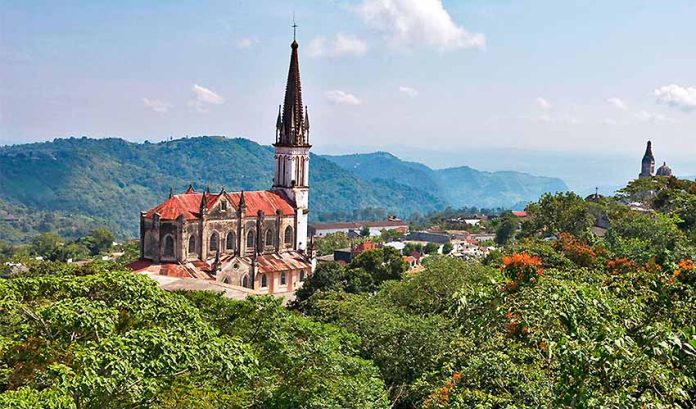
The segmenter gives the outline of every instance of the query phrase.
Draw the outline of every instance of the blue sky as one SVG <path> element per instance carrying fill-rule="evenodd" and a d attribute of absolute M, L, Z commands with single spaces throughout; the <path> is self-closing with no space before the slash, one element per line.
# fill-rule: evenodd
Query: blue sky
<path fill-rule="evenodd" d="M 0 144 L 46 140 L 73 135 L 118 136 L 137 141 L 205 134 L 243 136 L 265 144 L 272 143 L 277 105 L 281 102 L 289 57 L 293 10 L 296 16 L 305 101 L 309 108 L 315 151 L 329 153 L 382 150 L 403 152 L 403 156 L 416 160 L 420 151 L 428 150 L 431 164 L 438 165 L 437 152 L 447 153 L 449 165 L 460 155 L 462 164 L 471 163 L 482 168 L 535 168 L 521 164 L 490 163 L 492 158 L 475 152 L 541 152 L 548 156 L 599 155 L 608 159 L 641 156 L 648 137 L 654 141 L 657 159 L 679 164 L 686 173 L 696 172 L 696 1 L 508 1 L 464 0 L 148 1 L 0 1 Z"/>

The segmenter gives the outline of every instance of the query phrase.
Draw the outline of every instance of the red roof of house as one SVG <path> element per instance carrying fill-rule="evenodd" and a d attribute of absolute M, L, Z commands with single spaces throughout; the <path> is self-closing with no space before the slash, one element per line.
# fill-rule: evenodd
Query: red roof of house
<path fill-rule="evenodd" d="M 517 217 L 527 217 L 528 215 L 529 214 L 525 211 L 512 211 L 512 214 Z"/>
<path fill-rule="evenodd" d="M 368 250 L 375 249 L 377 248 L 377 244 L 371 241 L 365 241 L 355 246 L 352 253 L 359 254 Z"/>
<path fill-rule="evenodd" d="M 238 208 L 242 192 L 237 192 L 230 193 L 224 192 L 216 194 L 196 192 L 189 188 L 186 193 L 174 195 L 147 212 L 145 217 L 152 218 L 157 212 L 162 220 L 176 220 L 181 214 L 187 220 L 195 220 L 200 218 L 201 201 L 205 195 L 207 210 L 212 209 L 224 195 L 235 212 Z M 283 216 L 295 215 L 295 211 L 290 201 L 278 193 L 270 191 L 243 192 L 246 206 L 245 216 L 256 216 L 260 210 L 267 215 L 273 215 L 279 210 Z"/>

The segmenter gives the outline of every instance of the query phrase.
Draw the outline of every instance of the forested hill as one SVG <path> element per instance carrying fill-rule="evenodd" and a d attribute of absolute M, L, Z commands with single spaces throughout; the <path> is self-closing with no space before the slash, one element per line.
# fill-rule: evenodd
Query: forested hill
<path fill-rule="evenodd" d="M 353 172 L 362 179 L 371 181 L 385 180 L 418 188 L 425 188 L 453 207 L 481 207 L 490 208 L 503 207 L 507 208 L 524 207 L 528 202 L 537 200 L 543 193 L 568 191 L 566 184 L 558 178 L 535 176 L 524 173 L 511 171 L 485 172 L 465 166 L 435 170 L 419 163 L 404 161 L 391 154 L 384 152 L 375 153 L 332 156 L 324 156 L 345 169 Z"/>
<path fill-rule="evenodd" d="M 189 138 L 155 143 L 136 144 L 116 138 L 94 139 L 83 138 L 57 139 L 51 142 L 0 147 L 0 207 L 4 215 L 0 222 L 0 240 L 16 241 L 20 236 L 48 229 L 61 229 L 79 234 L 82 226 L 107 223 L 120 237 L 136 236 L 139 211 L 150 208 L 166 197 L 170 186 L 176 191 L 183 191 L 190 182 L 199 190 L 209 185 L 213 191 L 225 186 L 228 190 L 268 188 L 272 182 L 273 149 L 242 138 L 206 137 Z M 476 204 L 482 206 L 511 206 L 517 202 L 536 199 L 542 191 L 525 191 L 520 180 L 537 179 L 532 176 L 513 173 L 508 184 L 493 183 L 469 202 L 458 200 L 462 192 L 472 192 L 469 177 L 442 177 L 436 187 L 416 173 L 400 178 L 377 171 L 383 177 L 367 178 L 361 173 L 336 164 L 337 159 L 313 155 L 310 175 L 312 190 L 310 202 L 312 219 L 319 220 L 359 217 L 379 217 L 391 212 L 404 217 L 416 212 L 423 213 L 449 205 Z M 565 186 L 560 180 L 547 191 L 565 190 Z M 372 163 L 379 169 L 390 169 L 390 162 Z M 427 175 L 434 172 L 421 165 Z M 80 226 L 68 226 L 74 219 Z M 482 174 L 472 169 L 471 175 Z"/>

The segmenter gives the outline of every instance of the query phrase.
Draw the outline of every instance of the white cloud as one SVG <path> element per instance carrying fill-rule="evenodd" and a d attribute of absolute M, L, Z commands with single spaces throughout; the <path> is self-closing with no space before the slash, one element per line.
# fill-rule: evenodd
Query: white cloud
<path fill-rule="evenodd" d="M 418 94 L 418 91 L 415 89 L 410 87 L 404 86 L 399 86 L 398 90 L 411 98 L 415 98 Z"/>
<path fill-rule="evenodd" d="M 472 33 L 455 23 L 443 5 L 442 0 L 364 0 L 356 9 L 357 13 L 368 26 L 384 34 L 385 38 L 394 46 L 409 46 L 427 45 L 436 47 L 442 50 L 473 48 L 485 48 L 485 35 L 480 33 Z"/>
<path fill-rule="evenodd" d="M 680 109 L 687 112 L 696 109 L 696 87 L 684 87 L 674 84 L 658 87 L 653 92 L 658 102 L 666 104 L 672 107 Z"/>
<path fill-rule="evenodd" d="M 548 109 L 551 108 L 551 105 L 545 98 L 541 97 L 537 97 L 535 101 L 537 105 L 544 109 Z"/>
<path fill-rule="evenodd" d="M 610 104 L 614 106 L 616 108 L 623 111 L 628 111 L 628 107 L 624 102 L 624 101 L 619 98 L 615 97 L 611 97 L 613 98 L 608 98 L 606 101 Z"/>
<path fill-rule="evenodd" d="M 316 37 L 308 44 L 308 53 L 310 57 L 331 57 L 331 58 L 347 56 L 352 56 L 356 57 L 364 55 L 369 48 L 365 42 L 354 35 L 342 33 L 337 33 L 334 39 L 328 40 L 323 37 Z"/>
<path fill-rule="evenodd" d="M 144 97 L 141 99 L 144 105 L 156 112 L 162 113 L 166 113 L 173 105 L 170 103 L 157 99 L 151 99 Z"/>
<path fill-rule="evenodd" d="M 201 86 L 195 83 L 192 89 L 195 95 L 194 99 L 189 100 L 188 106 L 194 108 L 200 112 L 206 112 L 206 105 L 217 105 L 221 104 L 225 102 L 224 98 L 213 91 L 207 88 Z"/>
<path fill-rule="evenodd" d="M 642 110 L 634 114 L 634 117 L 640 122 L 655 123 L 653 124 L 672 122 L 672 120 L 668 117 L 659 113 L 649 112 L 645 110 Z"/>
<path fill-rule="evenodd" d="M 255 37 L 247 37 L 239 40 L 237 44 L 238 48 L 245 49 L 249 49 L 258 44 L 259 40 Z"/>
<path fill-rule="evenodd" d="M 326 92 L 325 93 L 325 97 L 330 101 L 337 104 L 341 104 L 355 106 L 361 105 L 362 101 L 354 95 L 340 90 L 331 90 Z"/>

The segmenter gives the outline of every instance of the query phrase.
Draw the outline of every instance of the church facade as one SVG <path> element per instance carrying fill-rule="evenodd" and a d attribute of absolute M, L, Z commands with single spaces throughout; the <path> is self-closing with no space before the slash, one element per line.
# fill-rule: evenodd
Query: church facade
<path fill-rule="evenodd" d="M 191 186 L 181 194 L 170 193 L 166 200 L 148 211 L 140 213 L 140 265 L 135 270 L 148 271 L 171 276 L 215 280 L 223 283 L 271 293 L 293 292 L 312 271 L 312 254 L 308 249 L 307 226 L 309 207 L 309 116 L 302 100 L 297 41 L 291 43 L 291 58 L 283 106 L 279 110 L 275 128 L 275 171 L 272 188 L 264 191 L 227 192 L 224 188 L 218 192 L 198 192 Z"/>

